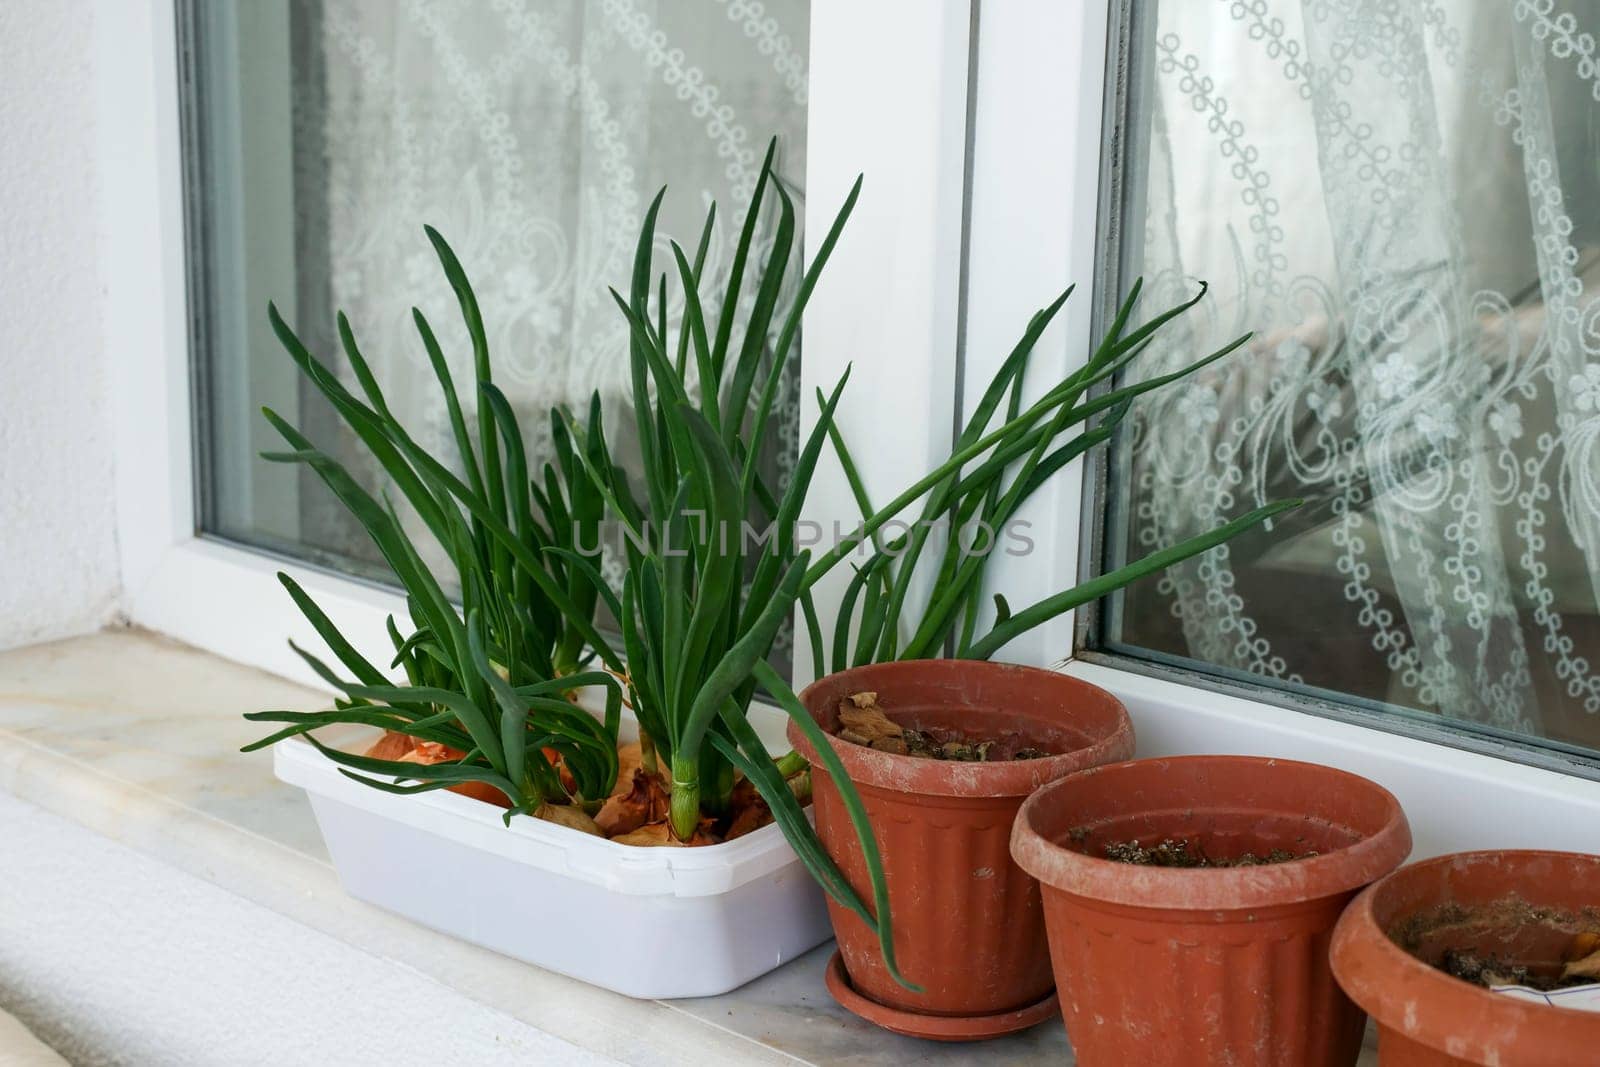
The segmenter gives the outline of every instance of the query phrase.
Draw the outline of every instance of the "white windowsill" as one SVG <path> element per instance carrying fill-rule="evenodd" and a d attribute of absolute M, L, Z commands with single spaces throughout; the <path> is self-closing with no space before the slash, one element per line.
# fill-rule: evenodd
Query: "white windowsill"
<path fill-rule="evenodd" d="M 0 653 L 0 789 L 305 926 L 356 951 L 410 968 L 510 1019 L 598 1054 L 628 1063 L 966 1062 L 976 1053 L 992 1063 L 1071 1063 L 1059 1021 L 982 1046 L 943 1045 L 898 1037 L 854 1018 L 835 1005 L 821 981 L 831 943 L 721 998 L 674 1002 L 630 1000 L 435 933 L 345 896 L 328 861 L 304 794 L 272 777 L 270 754 L 240 755 L 238 746 L 260 735 L 239 713 L 268 707 L 311 708 L 325 703 L 324 694 L 143 631 L 120 630 Z M 450 1026 L 448 1017 L 416 1020 L 423 1027 Z M 293 953 L 293 942 L 263 947 L 263 952 Z M 240 1003 L 238 1026 L 250 1025 L 250 1005 Z M 395 1034 L 397 1050 L 406 1048 L 405 1033 Z"/>
<path fill-rule="evenodd" d="M 303 793 L 273 778 L 270 753 L 240 755 L 236 749 L 262 732 L 238 714 L 269 707 L 317 707 L 326 701 L 323 694 L 148 633 L 123 629 L 0 653 L 0 789 L 342 942 L 352 950 L 396 962 L 533 1029 L 625 1063 L 740 1063 L 964 1061 L 973 1050 L 899 1038 L 845 1014 L 825 991 L 821 973 L 832 943 L 730 994 L 698 1001 L 634 1001 L 454 940 L 344 896 L 328 860 Z M 1070 1062 L 1063 1029 L 1055 1021 L 1013 1038 L 982 1045 L 984 1059 L 1003 1063 Z M 449 1018 L 417 1019 L 418 1027 L 449 1027 Z M 239 1026 L 250 1025 L 250 1005 L 240 1003 Z M 263 946 L 263 952 L 293 952 L 292 945 Z"/>

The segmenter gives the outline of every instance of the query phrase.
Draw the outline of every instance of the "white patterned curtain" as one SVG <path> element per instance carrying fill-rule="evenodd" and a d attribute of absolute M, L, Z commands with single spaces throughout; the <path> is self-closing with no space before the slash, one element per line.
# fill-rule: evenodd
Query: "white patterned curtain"
<path fill-rule="evenodd" d="M 1118 639 L 1252 674 L 1600 750 L 1600 57 L 1600 3 L 1589 0 L 1192 0 L 1163 4 L 1139 26 L 1133 92 L 1140 118 L 1127 168 L 1127 216 L 1135 227 L 1122 274 L 1146 276 L 1153 304 L 1175 301 L 1203 277 L 1214 288 L 1185 334 L 1150 355 L 1145 372 L 1174 367 L 1247 330 L 1256 334 L 1247 349 L 1139 410 L 1122 472 L 1131 502 L 1122 531 L 1129 556 L 1171 543 L 1267 500 L 1300 495 L 1309 503 L 1275 530 L 1236 541 L 1129 595 L 1116 618 Z"/>
<path fill-rule="evenodd" d="M 517 408 L 534 462 L 548 458 L 549 408 L 560 403 L 582 409 L 598 389 L 612 435 L 627 449 L 631 434 L 627 330 L 606 289 L 626 290 L 639 228 L 650 200 L 664 183 L 670 186 L 658 226 L 657 269 L 671 265 L 668 236 L 692 251 L 712 201 L 719 213 L 706 269 L 719 291 L 769 137 L 778 136 L 777 172 L 799 201 L 803 196 L 809 4 L 797 0 L 296 0 L 291 4 L 298 321 L 320 352 L 337 352 L 334 311 L 345 310 L 396 411 L 422 441 L 446 455 L 454 454 L 444 408 L 410 313 L 420 306 L 440 338 L 458 383 L 471 378 L 470 348 L 451 293 L 421 228 L 437 227 L 458 253 L 480 298 L 498 382 Z M 301 495 L 301 535 L 310 547 L 342 556 L 371 556 L 364 537 L 320 489 L 308 481 Z M 316 396 L 303 389 L 302 412 L 319 440 L 342 441 L 342 457 L 376 485 L 382 478 Z M 799 412 L 797 363 L 769 447 L 769 474 L 780 481 L 796 452 Z"/>

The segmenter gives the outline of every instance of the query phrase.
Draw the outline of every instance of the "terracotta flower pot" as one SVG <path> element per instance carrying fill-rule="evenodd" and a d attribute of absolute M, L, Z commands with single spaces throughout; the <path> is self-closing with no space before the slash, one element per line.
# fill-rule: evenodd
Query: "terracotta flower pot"
<path fill-rule="evenodd" d="M 1449 855 L 1417 863 L 1388 876 L 1358 897 L 1339 922 L 1332 948 L 1333 967 L 1341 987 L 1379 1023 L 1379 1057 L 1383 1067 L 1434 1067 L 1497 1064 L 1507 1067 L 1555 1067 L 1600 1062 L 1600 1014 L 1533 1003 L 1497 994 L 1444 973 L 1398 946 L 1388 935 L 1404 923 L 1449 904 L 1465 909 L 1510 900 L 1580 915 L 1587 909 L 1600 910 L 1600 856 L 1540 851 L 1487 851 Z M 1510 961 L 1559 958 L 1559 947 L 1534 942 L 1556 931 L 1468 923 L 1427 936 L 1418 952 L 1435 962 L 1450 948 L 1493 952 Z"/>
<path fill-rule="evenodd" d="M 1086 1067 L 1132 1064 L 1217 1064 L 1322 1067 L 1355 1063 L 1365 1018 L 1333 983 L 1327 947 L 1339 914 L 1359 888 L 1397 867 L 1412 847 L 1408 823 L 1395 797 L 1373 782 L 1335 769 L 1290 761 L 1234 756 L 1196 756 L 1136 761 L 1093 769 L 1044 787 L 1024 804 L 1013 829 L 1012 855 L 1043 884 L 1045 914 L 1062 1013 L 1078 1062 Z M 1146 847 L 1167 839 L 1188 839 L 1218 862 L 1279 849 L 1315 857 L 1254 866 L 1183 868 L 1130 865 L 1101 858 L 1105 845 L 1135 840 Z"/>
<path fill-rule="evenodd" d="M 854 693 L 873 691 L 886 715 L 905 726 L 951 728 L 990 738 L 1012 731 L 1053 756 L 1002 762 L 952 762 L 890 754 L 830 738 L 864 803 L 882 853 L 891 904 L 897 961 L 904 975 L 925 988 L 919 995 L 906 990 L 888 975 L 875 935 L 856 915 L 828 902 L 848 982 L 837 970 L 831 987 L 845 1006 L 892 1030 L 948 1040 L 977 1039 L 1033 1025 L 1055 1012 L 1038 886 L 1011 861 L 1007 848 L 1012 822 L 1023 800 L 1039 786 L 1081 769 L 1128 757 L 1135 743 L 1131 724 L 1119 700 L 1100 688 L 1056 672 L 980 661 L 930 660 L 871 665 L 834 674 L 807 687 L 800 699 L 817 722 L 830 733 L 837 727 L 837 704 Z M 866 867 L 836 788 L 793 723 L 787 736 L 796 749 L 812 760 L 816 824 L 822 843 L 860 894 L 871 900 Z"/>

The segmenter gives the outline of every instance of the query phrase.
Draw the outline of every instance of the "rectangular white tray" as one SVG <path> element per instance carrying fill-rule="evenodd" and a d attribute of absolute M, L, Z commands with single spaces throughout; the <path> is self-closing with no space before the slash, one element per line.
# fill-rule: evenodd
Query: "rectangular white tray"
<path fill-rule="evenodd" d="M 516 816 L 507 828 L 497 807 L 443 791 L 404 796 L 385 793 L 349 779 L 307 742 L 297 738 L 274 746 L 274 769 L 280 780 L 305 788 L 342 885 L 351 895 L 435 929 L 530 963 L 636 998 L 709 997 L 735 988 L 826 941 L 831 935 L 823 895 L 774 824 L 729 843 L 696 848 L 645 848 L 623 845 L 530 817 Z M 370 729 L 351 727 L 318 731 L 319 740 L 348 751 L 362 751 L 377 735 Z M 782 738 L 781 715 L 751 713 L 764 739 Z"/>

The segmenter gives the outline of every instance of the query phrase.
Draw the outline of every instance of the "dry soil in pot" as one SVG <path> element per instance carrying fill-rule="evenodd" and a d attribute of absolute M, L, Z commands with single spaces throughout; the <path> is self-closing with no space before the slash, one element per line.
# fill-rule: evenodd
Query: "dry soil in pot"
<path fill-rule="evenodd" d="M 1333 945 L 1333 965 L 1341 986 L 1378 1022 L 1380 1059 L 1384 1067 L 1448 1067 L 1495 1064 L 1505 1067 L 1552 1067 L 1600 1063 L 1600 1014 L 1559 1007 L 1559 992 L 1545 1005 L 1482 989 L 1479 975 L 1446 973 L 1465 956 L 1507 971 L 1524 971 L 1539 984 L 1557 984 L 1580 935 L 1600 924 L 1600 856 L 1546 851 L 1486 851 L 1448 855 L 1419 862 L 1391 874 L 1357 898 L 1340 921 Z"/>

